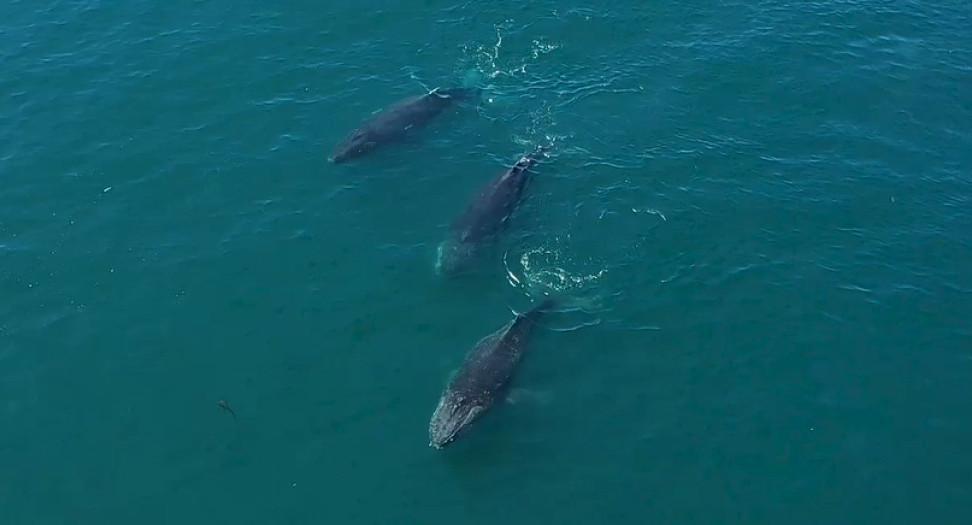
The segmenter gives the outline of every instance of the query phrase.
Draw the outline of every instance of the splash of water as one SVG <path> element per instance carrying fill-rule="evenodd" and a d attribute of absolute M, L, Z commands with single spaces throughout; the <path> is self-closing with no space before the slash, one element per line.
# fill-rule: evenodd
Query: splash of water
<path fill-rule="evenodd" d="M 596 286 L 600 278 L 608 271 L 602 268 L 592 273 L 586 273 L 576 270 L 567 269 L 571 262 L 557 249 L 545 246 L 528 249 L 520 256 L 516 267 L 511 266 L 509 259 L 509 251 L 503 256 L 509 284 L 516 288 L 525 288 L 534 293 L 574 294 L 588 290 Z"/>
<path fill-rule="evenodd" d="M 463 45 L 463 50 L 467 56 L 467 60 L 473 63 L 475 67 L 465 72 L 465 80 L 480 85 L 502 77 L 514 77 L 525 74 L 528 68 L 538 61 L 541 57 L 558 49 L 561 45 L 540 39 L 536 39 L 532 41 L 529 55 L 517 57 L 501 57 L 505 34 L 511 32 L 514 26 L 512 19 L 494 25 L 495 41 L 488 43 L 471 43 Z M 486 102 L 493 103 L 503 103 L 504 97 L 493 94 Z"/>

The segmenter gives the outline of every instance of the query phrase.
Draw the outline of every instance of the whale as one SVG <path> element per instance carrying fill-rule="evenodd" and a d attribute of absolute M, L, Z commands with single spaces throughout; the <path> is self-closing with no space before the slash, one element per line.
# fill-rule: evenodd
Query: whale
<path fill-rule="evenodd" d="M 511 321 L 493 333 L 480 340 L 467 354 L 463 363 L 448 383 L 441 396 L 429 424 L 430 447 L 441 449 L 452 443 L 499 400 L 505 396 L 514 372 L 526 349 L 532 332 L 539 318 L 556 304 L 553 299 L 548 299 L 526 313 L 519 314 Z"/>
<path fill-rule="evenodd" d="M 335 146 L 328 160 L 338 164 L 367 155 L 386 145 L 400 141 L 412 130 L 422 128 L 446 109 L 457 102 L 471 100 L 479 97 L 481 89 L 477 88 L 457 87 L 453 88 L 437 88 L 423 95 L 411 97 L 400 101 L 368 117 Z"/>
<path fill-rule="evenodd" d="M 451 221 L 448 237 L 437 246 L 436 269 L 442 275 L 454 275 L 466 271 L 476 259 L 477 254 L 485 243 L 497 237 L 521 201 L 529 176 L 530 169 L 550 147 L 540 146 L 533 151 L 524 155 L 510 168 L 497 174 L 482 186 L 458 216 Z"/>

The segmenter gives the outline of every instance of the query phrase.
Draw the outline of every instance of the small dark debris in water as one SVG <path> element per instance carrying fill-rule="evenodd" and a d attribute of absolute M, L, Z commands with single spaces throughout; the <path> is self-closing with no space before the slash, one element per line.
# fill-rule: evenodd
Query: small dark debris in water
<path fill-rule="evenodd" d="M 237 417 L 235 413 L 229 405 L 227 401 L 223 400 L 219 400 L 217 405 L 225 411 L 229 412 L 234 418 L 234 419 Z"/>

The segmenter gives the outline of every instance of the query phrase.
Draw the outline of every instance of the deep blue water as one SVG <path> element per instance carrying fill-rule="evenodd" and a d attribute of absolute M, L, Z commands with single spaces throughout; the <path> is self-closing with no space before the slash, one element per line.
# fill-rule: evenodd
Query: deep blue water
<path fill-rule="evenodd" d="M 192 2 L 10 1 L 0 9 L 0 522 L 5 524 L 116 523 L 970 523 L 972 515 L 972 6 L 962 1 L 552 2 Z M 444 451 L 428 447 L 428 422 L 444 385 L 476 342 L 550 294 L 570 301 L 543 321 L 504 401 Z M 479 185 L 540 143 L 552 145 L 503 235 L 484 252 L 476 273 L 451 279 L 435 273 L 436 248 Z M 455 85 L 485 87 L 481 104 L 450 109 L 411 138 L 345 165 L 326 162 L 332 147 L 369 114 L 404 98 Z"/>

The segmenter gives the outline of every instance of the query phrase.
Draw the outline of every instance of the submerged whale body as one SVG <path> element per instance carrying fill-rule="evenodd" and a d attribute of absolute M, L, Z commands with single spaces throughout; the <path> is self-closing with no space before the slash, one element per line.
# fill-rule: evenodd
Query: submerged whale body
<path fill-rule="evenodd" d="M 399 140 L 404 137 L 409 130 L 424 126 L 453 103 L 478 97 L 481 90 L 477 88 L 448 88 L 434 90 L 429 93 L 403 100 L 367 118 L 342 141 L 334 149 L 329 159 L 335 163 L 341 163 L 370 153 L 382 146 Z"/>
<path fill-rule="evenodd" d="M 452 442 L 505 394 L 514 371 L 522 356 L 537 320 L 554 305 L 554 301 L 549 299 L 525 314 L 518 314 L 515 319 L 492 334 L 480 340 L 468 354 L 459 370 L 453 377 L 442 394 L 429 425 L 430 446 L 441 449 Z"/>
<path fill-rule="evenodd" d="M 447 275 L 459 273 L 467 269 L 474 260 L 482 244 L 498 234 L 520 202 L 529 176 L 529 169 L 548 148 L 539 146 L 535 151 L 525 155 L 512 167 L 498 174 L 482 187 L 460 215 L 452 222 L 448 238 L 439 245 L 436 266 L 439 272 Z"/>

